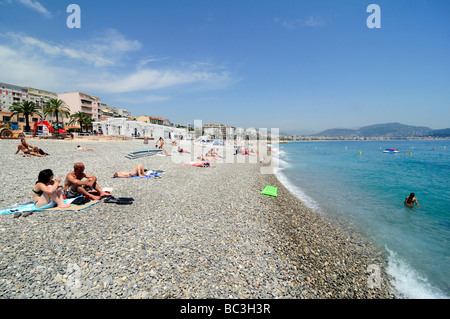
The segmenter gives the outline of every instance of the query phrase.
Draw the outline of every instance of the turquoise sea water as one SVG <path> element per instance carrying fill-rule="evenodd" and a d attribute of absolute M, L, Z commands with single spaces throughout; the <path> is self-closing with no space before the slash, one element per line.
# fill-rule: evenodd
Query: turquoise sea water
<path fill-rule="evenodd" d="M 422 141 L 346 141 L 324 142 L 302 142 L 279 145 L 279 154 L 280 168 L 277 173 L 280 180 L 287 187 L 309 207 L 319 213 L 357 228 L 374 241 L 385 251 L 388 257 L 388 271 L 393 277 L 393 284 L 405 298 L 450 298 L 450 140 L 424 140 Z M 404 204 L 404 200 L 411 192 L 415 193 L 421 207 L 408 208 Z M 388 154 L 382 152 L 388 148 L 397 148 L 400 153 Z"/>

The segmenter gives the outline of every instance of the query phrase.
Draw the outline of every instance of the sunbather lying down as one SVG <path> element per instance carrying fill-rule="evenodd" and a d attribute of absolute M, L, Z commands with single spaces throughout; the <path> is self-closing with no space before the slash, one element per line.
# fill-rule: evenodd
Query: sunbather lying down
<path fill-rule="evenodd" d="M 142 164 L 137 165 L 132 171 L 128 172 L 116 172 L 114 175 L 114 177 L 125 178 L 136 177 L 142 177 L 146 176 L 144 168 Z"/>

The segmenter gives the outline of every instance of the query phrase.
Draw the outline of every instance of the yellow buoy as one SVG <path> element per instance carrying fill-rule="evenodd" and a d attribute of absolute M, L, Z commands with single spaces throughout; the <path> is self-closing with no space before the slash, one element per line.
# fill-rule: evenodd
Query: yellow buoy
<path fill-rule="evenodd" d="M 412 155 L 412 153 L 408 154 L 411 155 Z"/>

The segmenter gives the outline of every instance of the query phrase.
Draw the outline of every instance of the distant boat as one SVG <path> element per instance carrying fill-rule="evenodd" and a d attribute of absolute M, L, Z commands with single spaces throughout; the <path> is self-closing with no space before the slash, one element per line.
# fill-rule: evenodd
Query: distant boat
<path fill-rule="evenodd" d="M 389 148 L 391 149 L 386 149 L 382 152 L 385 153 L 399 153 L 399 150 L 397 149 Z"/>

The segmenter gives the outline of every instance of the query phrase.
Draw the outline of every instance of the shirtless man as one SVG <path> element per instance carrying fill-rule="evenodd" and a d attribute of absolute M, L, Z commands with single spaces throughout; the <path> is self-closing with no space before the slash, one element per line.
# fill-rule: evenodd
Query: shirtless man
<path fill-rule="evenodd" d="M 99 200 L 103 197 L 109 195 L 101 189 L 97 183 L 97 179 L 95 176 L 89 175 L 84 172 L 85 167 L 83 163 L 75 163 L 74 166 L 74 171 L 70 173 L 66 177 L 65 182 L 65 186 L 66 198 L 74 198 L 83 195 L 93 200 Z M 99 194 L 99 196 L 95 196 L 89 193 L 88 190 L 96 190 Z"/>
<path fill-rule="evenodd" d="M 42 155 L 39 153 L 39 149 L 38 147 L 29 145 L 24 138 L 22 138 L 17 150 L 14 154 L 14 155 L 18 153 L 20 151 L 22 151 L 24 155 L 22 156 L 31 156 L 31 155 L 40 157 L 44 157 L 46 155 Z"/>

